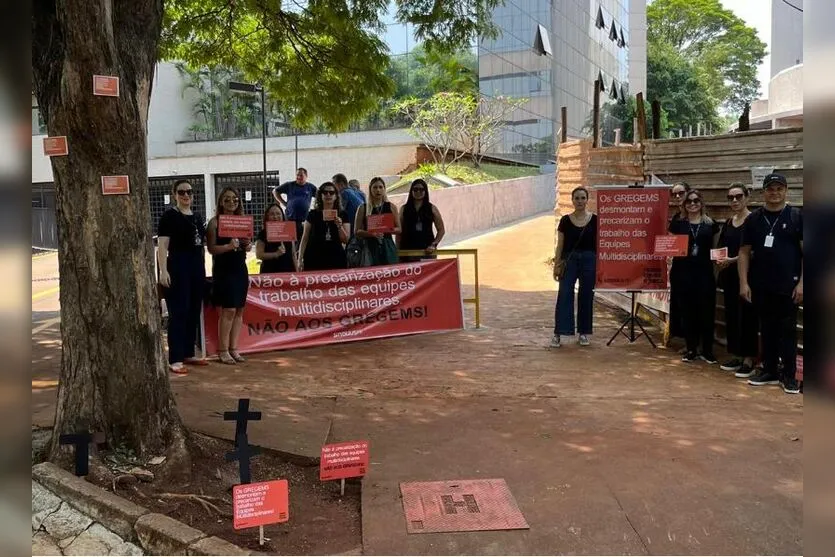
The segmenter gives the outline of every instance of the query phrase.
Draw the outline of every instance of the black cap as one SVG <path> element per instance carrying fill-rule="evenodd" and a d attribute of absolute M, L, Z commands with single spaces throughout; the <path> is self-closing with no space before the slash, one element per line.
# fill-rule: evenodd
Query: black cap
<path fill-rule="evenodd" d="M 767 187 L 770 183 L 777 183 L 782 185 L 788 187 L 787 181 L 784 175 L 775 173 L 771 173 L 766 176 L 763 181 L 763 188 Z"/>

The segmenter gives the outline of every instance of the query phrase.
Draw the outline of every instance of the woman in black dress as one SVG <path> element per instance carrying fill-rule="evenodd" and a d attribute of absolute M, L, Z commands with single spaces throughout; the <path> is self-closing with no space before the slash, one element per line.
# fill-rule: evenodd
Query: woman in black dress
<path fill-rule="evenodd" d="M 400 218 L 402 225 L 402 233 L 398 237 L 400 250 L 424 250 L 428 257 L 405 256 L 400 258 L 400 262 L 411 262 L 429 258 L 435 258 L 434 254 L 445 233 L 443 219 L 437 207 L 430 202 L 427 183 L 422 179 L 418 178 L 411 183 L 407 201 L 400 211 Z M 438 232 L 433 232 L 433 225 Z"/>
<path fill-rule="evenodd" d="M 706 215 L 702 196 L 697 190 L 690 190 L 685 197 L 685 218 L 673 219 L 669 228 L 670 233 L 687 235 L 689 239 L 687 256 L 674 257 L 670 273 L 671 297 L 681 300 L 681 316 L 685 330 L 686 350 L 681 361 L 690 362 L 700 358 L 705 361 L 712 364 L 717 361 L 713 353 L 716 299 L 716 285 L 710 251 L 714 244 L 714 236 L 717 228 L 714 221 Z M 701 355 L 697 352 L 701 344 Z"/>
<path fill-rule="evenodd" d="M 685 338 L 685 324 L 682 316 L 684 311 L 682 308 L 685 302 L 681 298 L 680 293 L 671 289 L 670 298 L 669 331 L 669 336 L 672 338 L 676 337 Z M 685 213 L 684 206 L 684 200 L 685 196 L 691 189 L 690 185 L 686 182 L 676 182 L 671 188 L 671 198 L 672 214 L 670 222 L 684 218 Z M 671 270 L 672 258 L 668 258 L 668 276 Z"/>
<path fill-rule="evenodd" d="M 347 268 L 347 260 L 344 246 L 348 240 L 350 226 L 348 216 L 341 208 L 340 196 L 335 185 L 331 182 L 326 182 L 319 186 L 316 196 L 316 206 L 309 213 L 304 227 L 298 255 L 298 270 L 311 271 L 320 270 L 343 269 Z"/>
<path fill-rule="evenodd" d="M 257 237 L 256 246 L 256 257 L 261 261 L 260 274 L 295 272 L 297 260 L 294 242 L 268 242 L 267 237 L 267 221 L 286 221 L 282 208 L 274 202 L 266 209 L 263 220 L 264 224 Z"/>
<path fill-rule="evenodd" d="M 355 218 L 356 237 L 365 241 L 370 251 L 373 265 L 388 265 L 398 263 L 397 248 L 391 234 L 401 234 L 400 215 L 398 208 L 387 200 L 385 181 L 379 177 L 375 177 L 370 181 L 368 201 L 358 208 Z M 392 233 L 371 233 L 367 230 L 369 216 L 383 214 L 393 214 L 394 229 Z"/>
<path fill-rule="evenodd" d="M 728 188 L 727 197 L 734 215 L 721 226 L 717 244 L 717 248 L 728 248 L 727 259 L 715 262 L 719 271 L 718 282 L 723 291 L 725 313 L 727 348 L 732 357 L 720 366 L 722 370 L 735 372 L 736 377 L 747 378 L 754 374 L 754 361 L 758 354 L 758 320 L 754 306 L 740 296 L 740 278 L 737 264 L 744 222 L 751 213 L 748 209 L 749 190 L 744 184 L 735 183 Z"/>
<path fill-rule="evenodd" d="M 158 241 L 157 260 L 159 271 L 159 284 L 165 288 L 165 299 L 169 314 L 168 327 L 169 371 L 183 376 L 188 373 L 184 365 L 208 365 L 204 358 L 195 358 L 195 345 L 198 331 L 205 279 L 205 267 L 204 250 L 206 230 L 202 216 L 192 210 L 193 187 L 186 179 L 175 182 L 172 192 L 175 200 L 174 205 L 165 210 L 158 223 Z"/>
<path fill-rule="evenodd" d="M 216 216 L 209 221 L 207 229 L 208 245 L 209 252 L 213 255 L 212 290 L 212 297 L 214 305 L 221 308 L 218 327 L 218 358 L 223 363 L 233 365 L 237 362 L 244 362 L 245 358 L 237 352 L 237 343 L 242 325 L 242 320 L 248 289 L 248 272 L 246 262 L 246 256 L 251 246 L 251 238 L 218 238 L 218 216 L 223 215 L 243 215 L 243 208 L 240 202 L 238 193 L 234 188 L 226 187 L 220 193 L 217 202 Z"/>

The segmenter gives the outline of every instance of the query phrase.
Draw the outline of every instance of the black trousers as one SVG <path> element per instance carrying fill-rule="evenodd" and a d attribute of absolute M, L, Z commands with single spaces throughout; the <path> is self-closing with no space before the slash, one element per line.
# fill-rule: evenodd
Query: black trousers
<path fill-rule="evenodd" d="M 727 346 L 728 352 L 734 356 L 742 358 L 756 358 L 759 354 L 758 338 L 759 326 L 756 309 L 753 305 L 739 296 L 739 275 L 735 265 L 722 272 L 719 276 L 719 284 L 724 293 L 725 318 L 726 326 Z"/>
<path fill-rule="evenodd" d="M 778 359 L 782 359 L 783 367 L 783 377 L 794 378 L 796 370 L 797 344 L 797 325 L 798 307 L 792 299 L 791 295 L 755 291 L 752 296 L 759 318 L 763 349 L 763 367 L 765 372 L 778 374 Z"/>
<path fill-rule="evenodd" d="M 716 293 L 715 284 L 711 281 L 710 285 L 706 284 L 701 288 L 684 293 L 681 300 L 681 307 L 687 351 L 696 352 L 701 344 L 702 354 L 712 354 L 713 350 L 715 323 Z"/>
<path fill-rule="evenodd" d="M 169 253 L 168 269 L 172 284 L 166 290 L 165 297 L 169 315 L 168 330 L 169 363 L 181 362 L 195 356 L 195 346 L 198 336 L 200 314 L 205 286 L 205 265 L 202 253 L 195 254 Z"/>

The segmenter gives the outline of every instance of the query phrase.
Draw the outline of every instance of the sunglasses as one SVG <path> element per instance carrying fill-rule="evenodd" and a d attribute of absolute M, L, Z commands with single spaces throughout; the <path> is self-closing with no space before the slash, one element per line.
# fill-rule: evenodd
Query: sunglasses
<path fill-rule="evenodd" d="M 238 203 L 239 199 L 240 198 L 234 197 L 226 197 L 228 198 L 224 198 L 223 201 L 225 203 Z"/>
<path fill-rule="evenodd" d="M 328 195 L 326 196 L 336 195 L 336 191 L 332 190 L 323 190 L 321 192 L 323 196 Z"/>
<path fill-rule="evenodd" d="M 175 192 L 179 195 L 188 196 L 192 196 L 194 192 L 193 191 L 192 189 L 179 190 L 179 189 Z"/>
<path fill-rule="evenodd" d="M 688 199 L 684 202 L 687 204 L 693 205 L 697 205 L 701 204 L 701 200 L 699 199 Z"/>
<path fill-rule="evenodd" d="M 728 201 L 739 201 L 743 199 L 745 197 L 744 194 L 728 194 L 727 197 Z"/>

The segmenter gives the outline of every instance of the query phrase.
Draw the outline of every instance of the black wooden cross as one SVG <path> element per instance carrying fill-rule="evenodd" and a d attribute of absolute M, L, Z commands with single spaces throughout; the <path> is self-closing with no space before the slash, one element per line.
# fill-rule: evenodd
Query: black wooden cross
<path fill-rule="evenodd" d="M 224 411 L 223 418 L 226 421 L 236 420 L 235 443 L 236 447 L 241 436 L 247 435 L 247 425 L 249 420 L 260 421 L 262 416 L 261 411 L 249 411 L 249 407 L 250 399 L 246 398 L 238 399 L 238 408 L 237 412 Z"/>
<path fill-rule="evenodd" d="M 229 452 L 225 454 L 225 460 L 231 462 L 237 460 L 239 461 L 239 466 L 240 484 L 251 484 L 251 477 L 250 458 L 260 453 L 260 448 L 248 444 L 247 434 L 244 432 L 236 441 L 236 446 L 235 451 Z"/>
<path fill-rule="evenodd" d="M 75 445 L 75 476 L 87 476 L 89 472 L 89 444 L 94 440 L 94 434 L 87 432 L 80 432 L 72 434 L 63 434 L 59 436 L 59 445 Z"/>

